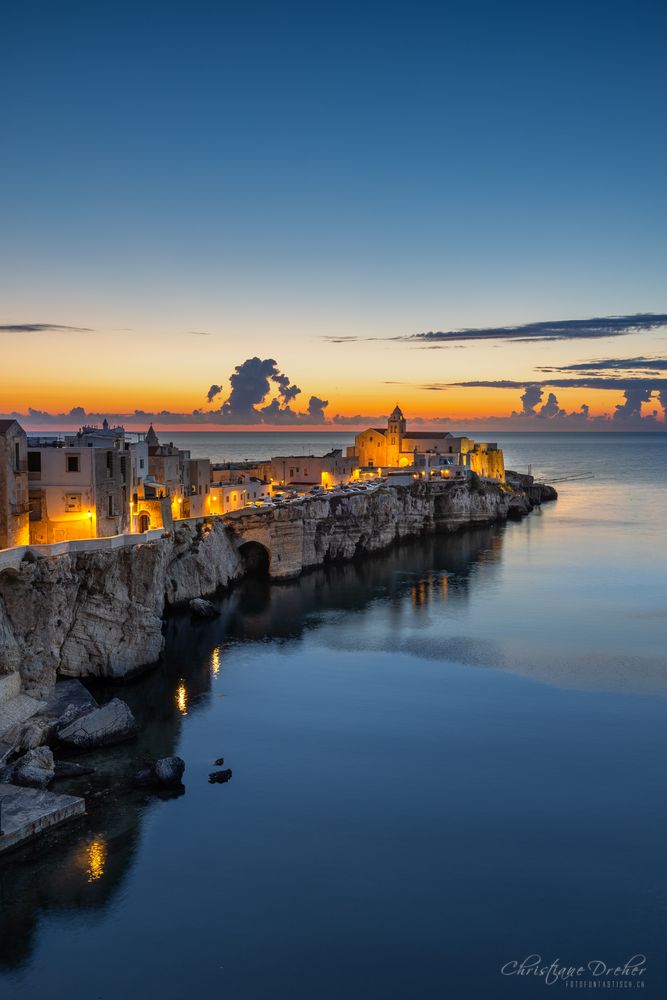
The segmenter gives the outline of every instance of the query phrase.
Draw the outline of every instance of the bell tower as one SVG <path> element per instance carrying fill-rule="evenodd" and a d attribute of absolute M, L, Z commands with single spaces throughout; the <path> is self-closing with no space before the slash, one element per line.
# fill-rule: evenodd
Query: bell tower
<path fill-rule="evenodd" d="M 388 419 L 387 442 L 387 465 L 395 467 L 399 465 L 399 460 L 402 447 L 402 440 L 406 430 L 406 422 L 401 410 L 397 404 Z"/>

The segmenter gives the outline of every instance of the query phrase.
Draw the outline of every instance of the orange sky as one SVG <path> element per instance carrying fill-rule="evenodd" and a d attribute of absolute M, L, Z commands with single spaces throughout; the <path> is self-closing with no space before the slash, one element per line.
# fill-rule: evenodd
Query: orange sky
<path fill-rule="evenodd" d="M 3 335 L 2 342 L 2 375 L 0 411 L 25 413 L 28 408 L 65 413 L 77 405 L 92 413 L 132 413 L 135 409 L 184 413 L 218 408 L 229 392 L 229 377 L 236 365 L 253 355 L 275 358 L 281 370 L 303 390 L 291 405 L 300 412 L 306 409 L 311 393 L 328 400 L 327 419 L 337 414 L 371 416 L 388 413 L 397 401 L 410 418 L 450 418 L 457 422 L 494 416 L 503 417 L 521 409 L 520 389 L 450 387 L 440 391 L 429 390 L 428 385 L 471 380 L 541 380 L 548 377 L 542 369 L 598 357 L 643 354 L 652 347 L 644 333 L 587 344 L 564 342 L 525 344 L 487 341 L 427 350 L 392 341 L 372 340 L 335 344 L 319 336 L 288 335 L 277 340 L 274 336 L 199 336 L 157 331 L 105 330 L 93 333 L 57 332 Z M 561 408 L 575 412 L 586 402 L 593 416 L 612 413 L 624 396 L 617 390 L 559 388 L 555 390 Z M 214 382 L 223 387 L 212 407 L 207 404 L 206 390 Z"/>

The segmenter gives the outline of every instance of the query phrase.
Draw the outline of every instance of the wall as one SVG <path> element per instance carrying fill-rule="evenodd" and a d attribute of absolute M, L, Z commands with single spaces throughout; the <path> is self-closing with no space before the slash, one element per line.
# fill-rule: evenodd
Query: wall
<path fill-rule="evenodd" d="M 27 436 L 18 423 L 12 422 L 5 432 L 0 434 L 0 548 L 25 544 L 29 541 L 28 480 L 26 464 L 27 458 Z M 18 465 L 16 459 L 16 449 L 18 445 Z"/>

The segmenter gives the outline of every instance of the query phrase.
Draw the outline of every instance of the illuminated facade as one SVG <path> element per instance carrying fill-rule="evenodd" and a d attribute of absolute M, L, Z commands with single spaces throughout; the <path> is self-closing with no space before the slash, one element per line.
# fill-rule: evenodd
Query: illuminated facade
<path fill-rule="evenodd" d="M 368 428 L 355 436 L 355 445 L 348 449 L 348 457 L 354 457 L 361 468 L 376 468 L 380 469 L 410 467 L 415 465 L 416 456 L 429 453 L 451 457 L 454 463 L 481 476 L 504 481 L 504 462 L 502 450 L 494 443 L 477 442 L 467 437 L 457 437 L 448 432 L 413 432 L 408 430 L 404 416 L 397 405 L 389 417 L 386 428 Z"/>
<path fill-rule="evenodd" d="M 355 477 L 357 462 L 355 456 L 343 456 L 341 449 L 336 449 L 322 456 L 279 456 L 271 459 L 270 468 L 270 478 L 274 485 L 286 485 L 305 486 L 320 485 L 329 487 L 348 482 Z"/>
<path fill-rule="evenodd" d="M 122 428 L 109 429 L 106 421 L 102 428 L 83 427 L 76 435 L 40 437 L 29 437 L 27 455 L 30 508 L 30 543 L 40 544 L 121 534 L 130 531 L 130 502 L 132 487 L 132 458 Z"/>

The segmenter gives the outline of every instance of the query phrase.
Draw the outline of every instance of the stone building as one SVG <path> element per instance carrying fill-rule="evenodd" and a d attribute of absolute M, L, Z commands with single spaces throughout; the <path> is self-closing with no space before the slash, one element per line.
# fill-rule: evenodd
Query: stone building
<path fill-rule="evenodd" d="M 18 422 L 12 419 L 2 419 L 0 423 L 0 549 L 29 544 L 29 505 L 27 459 L 27 435 Z"/>
<path fill-rule="evenodd" d="M 452 456 L 457 464 L 484 477 L 504 481 L 504 463 L 502 450 L 494 443 L 483 443 L 464 436 L 458 437 L 448 432 L 437 432 L 433 431 L 417 432 L 408 430 L 405 418 L 397 404 L 389 417 L 386 428 L 368 428 L 355 436 L 355 445 L 347 451 L 348 457 L 355 457 L 360 468 L 376 468 L 380 469 L 410 467 L 415 464 L 415 454 L 428 453 Z"/>
<path fill-rule="evenodd" d="M 342 449 L 336 449 L 322 456 L 278 456 L 271 459 L 270 468 L 270 479 L 274 485 L 290 485 L 297 488 L 318 485 L 327 487 L 345 483 L 353 478 L 358 465 L 356 456 L 342 456 Z"/>
<path fill-rule="evenodd" d="M 130 503 L 132 492 L 132 457 L 122 428 L 110 429 L 105 421 L 103 428 L 84 427 L 76 435 L 29 437 L 27 455 L 30 507 L 30 542 L 40 544 L 85 538 L 102 537 L 128 532 L 131 526 Z"/>

